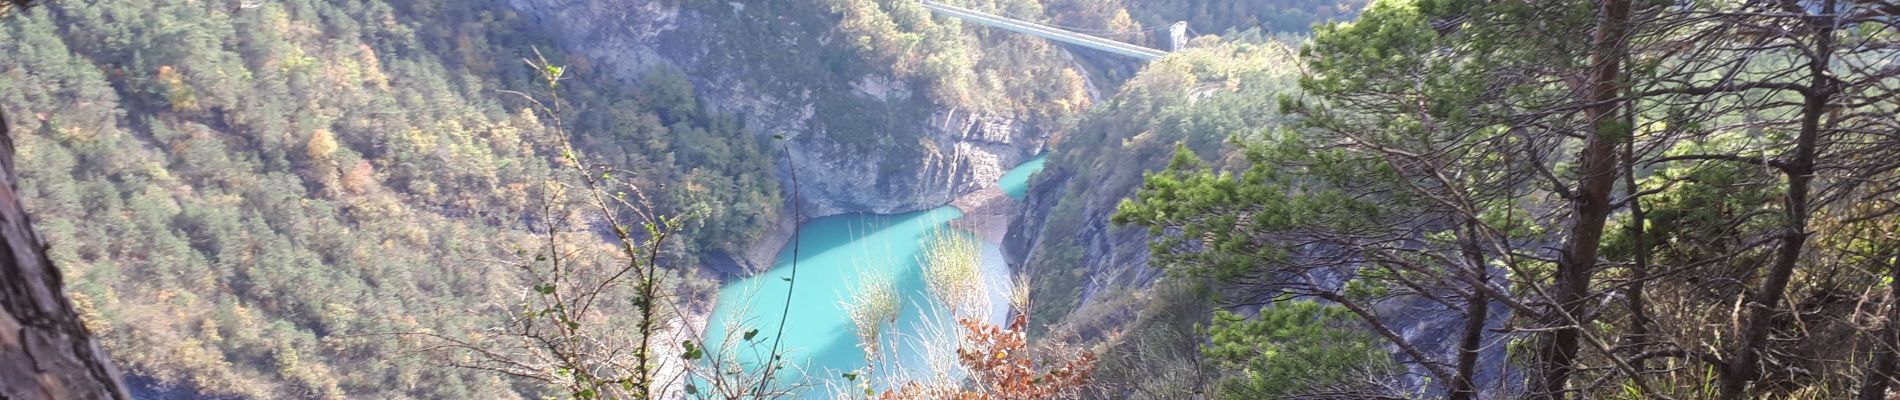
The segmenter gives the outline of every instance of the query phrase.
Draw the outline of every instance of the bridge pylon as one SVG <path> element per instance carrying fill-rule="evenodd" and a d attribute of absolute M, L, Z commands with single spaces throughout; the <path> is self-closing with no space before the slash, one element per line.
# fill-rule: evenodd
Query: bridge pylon
<path fill-rule="evenodd" d="M 1170 35 L 1169 52 L 1185 50 L 1188 44 L 1188 23 L 1185 21 L 1176 21 L 1169 29 Z"/>

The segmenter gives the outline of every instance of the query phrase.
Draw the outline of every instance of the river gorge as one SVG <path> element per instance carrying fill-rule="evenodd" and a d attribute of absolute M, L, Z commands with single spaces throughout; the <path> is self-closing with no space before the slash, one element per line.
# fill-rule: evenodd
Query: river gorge
<path fill-rule="evenodd" d="M 955 360 L 957 316 L 1000 325 L 1009 313 L 1010 271 L 1001 249 L 1001 229 L 998 218 L 961 202 L 902 214 L 841 214 L 812 219 L 799 226 L 794 245 L 786 245 L 769 271 L 725 283 L 704 335 L 712 353 L 746 363 L 759 363 L 771 350 L 774 331 L 787 310 L 780 345 L 791 366 L 780 376 L 784 382 L 807 382 L 814 387 L 801 388 L 799 397 L 816 398 L 830 392 L 824 386 L 847 372 L 875 371 L 883 382 L 949 373 Z M 930 249 L 943 243 L 975 244 L 979 297 L 968 303 L 974 309 L 953 311 L 929 291 L 924 271 Z M 854 294 L 865 290 L 867 282 L 887 281 L 897 298 L 895 320 L 888 322 L 878 342 L 882 348 L 869 357 L 848 311 Z M 1027 191 L 1028 178 L 1041 168 L 1045 158 L 1037 157 L 1008 170 L 994 186 L 966 197 L 999 191 L 1007 196 L 989 202 L 1014 202 Z M 745 341 L 737 333 L 760 329 L 754 341 Z M 881 361 L 871 366 L 872 357 Z"/>

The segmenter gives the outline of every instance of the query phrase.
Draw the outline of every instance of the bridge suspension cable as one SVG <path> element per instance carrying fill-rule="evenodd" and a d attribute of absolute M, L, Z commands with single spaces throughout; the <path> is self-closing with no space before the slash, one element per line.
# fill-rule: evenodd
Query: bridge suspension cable
<path fill-rule="evenodd" d="M 1146 60 L 1151 60 L 1165 56 L 1165 51 L 1073 32 L 1042 24 L 925 0 L 921 2 L 926 8 L 938 13 L 978 24 L 1025 34 L 1111 53 Z"/>
<path fill-rule="evenodd" d="M 1145 34 L 1168 29 L 1167 25 L 1151 26 L 1135 30 L 1117 30 L 1098 28 L 1087 28 L 1071 26 L 1050 22 L 1034 22 L 1050 27 L 1071 32 L 1104 37 L 1126 37 Z M 1024 21 L 1035 21 L 1036 19 L 1015 14 L 1000 12 L 992 13 L 1005 18 Z"/>

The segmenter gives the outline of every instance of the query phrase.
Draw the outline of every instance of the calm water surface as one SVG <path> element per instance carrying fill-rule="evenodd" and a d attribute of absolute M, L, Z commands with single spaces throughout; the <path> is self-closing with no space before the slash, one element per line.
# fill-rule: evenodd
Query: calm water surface
<path fill-rule="evenodd" d="M 771 271 L 731 282 L 721 289 L 718 305 L 707 327 L 707 340 L 717 346 L 729 333 L 760 329 L 758 345 L 738 344 L 722 350 L 744 361 L 755 362 L 765 359 L 789 289 L 792 295 L 781 347 L 787 349 L 792 366 L 780 373 L 784 381 L 798 381 L 809 374 L 809 382 L 821 386 L 849 384 L 839 375 L 866 367 L 865 354 L 842 305 L 867 274 L 880 274 L 890 279 L 901 296 L 901 316 L 887 335 L 897 335 L 896 359 L 878 369 L 904 371 L 899 376 L 930 373 L 922 360 L 929 351 L 954 351 L 954 343 L 947 342 L 946 330 L 958 329 L 949 313 L 926 291 L 918 261 L 931 234 L 967 234 L 948 229 L 948 222 L 962 215 L 957 209 L 946 206 L 930 210 L 892 215 L 848 214 L 810 220 L 799 227 L 796 286 L 790 283 L 793 246 L 786 246 Z M 1040 155 L 1007 172 L 998 182 L 1009 196 L 1020 199 L 1026 194 L 1028 178 L 1043 166 L 1045 158 Z M 998 246 L 984 243 L 979 257 L 992 278 L 1008 273 Z M 989 278 L 993 319 L 1000 319 L 1006 308 L 1007 281 Z M 804 398 L 826 398 L 827 390 L 815 389 L 804 391 Z"/>
<path fill-rule="evenodd" d="M 1028 189 L 1028 179 L 1045 166 L 1047 155 L 1043 154 L 1035 157 L 1006 172 L 999 180 L 999 184 L 1010 197 L 1020 200 L 1026 196 Z"/>

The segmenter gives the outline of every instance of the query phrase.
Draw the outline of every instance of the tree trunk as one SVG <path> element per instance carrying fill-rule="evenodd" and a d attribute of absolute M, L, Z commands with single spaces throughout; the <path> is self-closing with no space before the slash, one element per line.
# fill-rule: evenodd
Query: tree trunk
<path fill-rule="evenodd" d="M 1567 398 L 1567 385 L 1579 347 L 1581 332 L 1577 326 L 1585 314 L 1590 279 L 1593 272 L 1607 217 L 1611 211 L 1609 196 L 1618 175 L 1616 169 L 1616 143 L 1629 137 L 1629 129 L 1615 116 L 1621 84 L 1622 49 L 1631 7 L 1627 0 L 1605 0 L 1600 2 L 1593 42 L 1587 102 L 1595 105 L 1585 110 L 1592 127 L 1579 157 L 1581 176 L 1575 193 L 1573 217 L 1568 228 L 1567 241 L 1559 257 L 1554 285 L 1554 311 L 1545 317 L 1545 324 L 1566 328 L 1552 330 L 1536 351 L 1530 393 L 1534 398 L 1551 399 Z"/>
<path fill-rule="evenodd" d="M 1807 65 L 1811 80 L 1803 95 L 1803 112 L 1792 158 L 1782 167 L 1788 185 L 1784 198 L 1784 221 L 1775 258 L 1762 285 L 1747 303 L 1747 317 L 1737 336 L 1741 339 L 1720 383 L 1720 399 L 1733 400 L 1744 398 L 1750 382 L 1758 379 L 1760 348 L 1766 341 L 1772 318 L 1784 297 L 1808 237 L 1807 224 L 1811 202 L 1809 195 L 1820 132 L 1820 121 L 1836 90 L 1828 71 L 1833 45 L 1833 21 L 1817 21 L 1810 25 L 1814 31 L 1813 56 Z M 1836 5 L 1830 0 L 1823 3 L 1823 12 L 1834 10 Z"/>
<path fill-rule="evenodd" d="M 1876 337 L 1866 374 L 1858 398 L 1862 400 L 1881 400 L 1887 398 L 1888 387 L 1895 377 L 1896 367 L 1895 351 L 1900 348 L 1900 325 L 1900 305 L 1900 251 L 1888 256 L 1888 263 L 1889 297 L 1886 305 L 1887 309 L 1886 316 Z"/>
<path fill-rule="evenodd" d="M 1649 274 L 1652 248 L 1648 242 L 1647 219 L 1642 203 L 1641 188 L 1638 183 L 1635 167 L 1637 162 L 1633 135 L 1630 141 L 1624 141 L 1622 150 L 1624 183 L 1626 187 L 1629 215 L 1629 223 L 1624 232 L 1631 237 L 1633 266 L 1630 271 L 1630 283 L 1627 289 L 1627 311 L 1630 315 L 1629 332 L 1626 336 L 1629 349 L 1637 353 L 1644 352 L 1650 343 L 1649 326 L 1655 322 L 1647 314 L 1646 282 L 1650 279 Z M 1634 102 L 1626 102 L 1623 116 L 1626 125 L 1635 128 Z M 1640 369 L 1648 369 L 1642 362 L 1633 367 Z"/>
<path fill-rule="evenodd" d="M 1477 398 L 1477 388 L 1475 376 L 1488 314 L 1488 298 L 1478 288 L 1472 288 L 1467 296 L 1467 303 L 1464 311 L 1466 322 L 1460 344 L 1457 362 L 1456 380 L 1450 383 L 1448 400 L 1469 400 Z M 1477 240 L 1477 221 L 1471 219 L 1466 224 L 1460 243 L 1462 252 L 1471 269 L 1465 273 L 1472 274 L 1478 284 L 1483 284 L 1489 281 L 1487 267 Z"/>
<path fill-rule="evenodd" d="M 34 233 L 16 191 L 12 141 L 7 132 L 4 116 L 0 116 L 0 243 L 0 293 L 0 399 L 128 399 L 119 373 L 95 341 L 64 294 L 60 274 L 44 253 L 44 246 Z"/>

